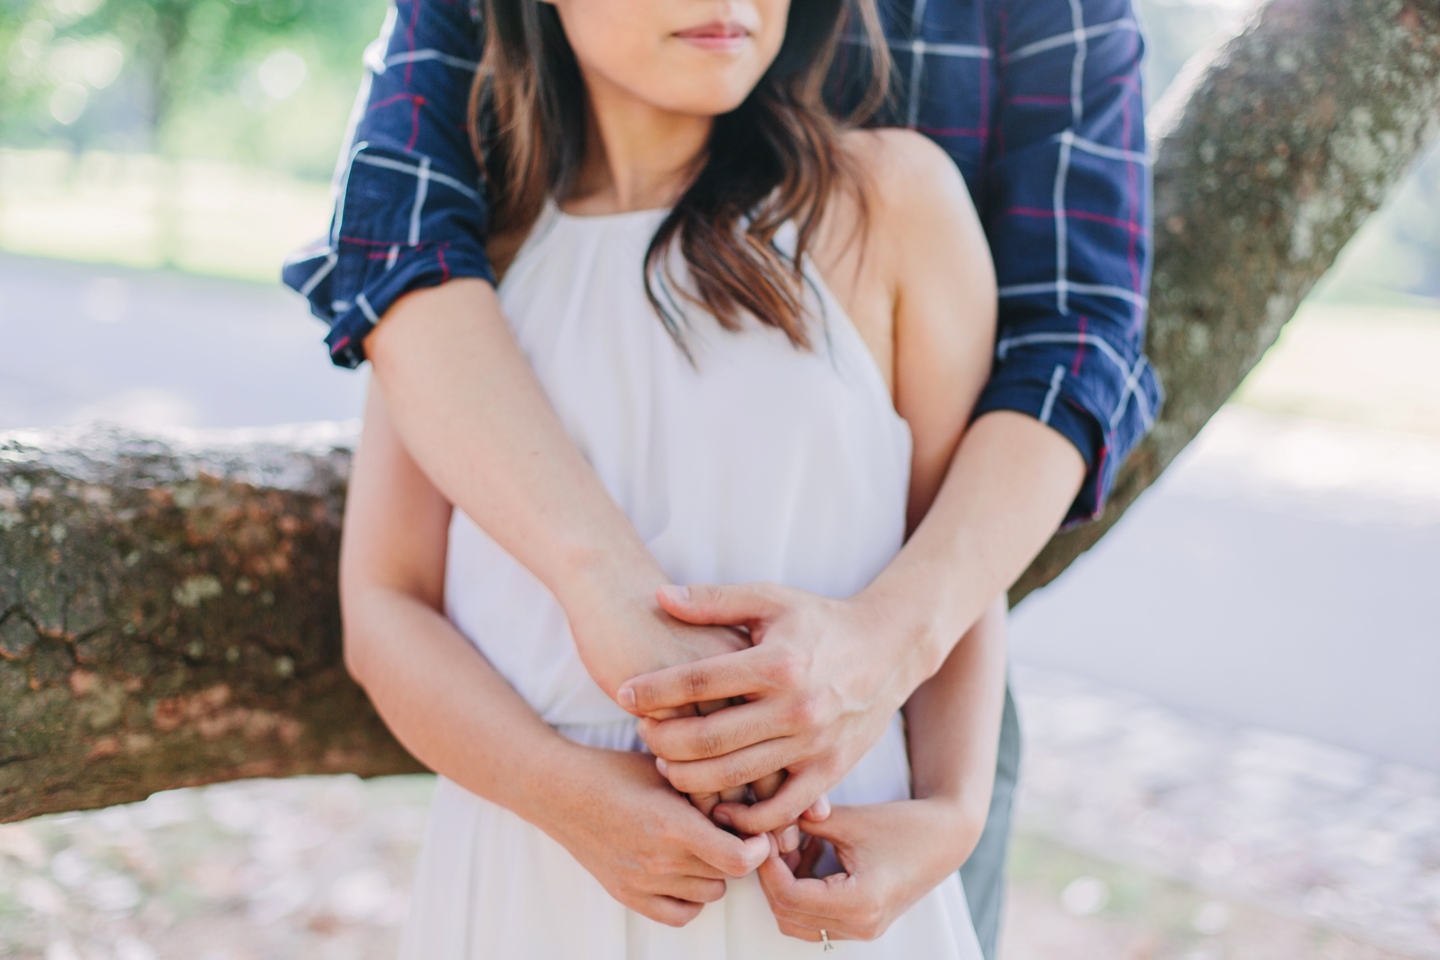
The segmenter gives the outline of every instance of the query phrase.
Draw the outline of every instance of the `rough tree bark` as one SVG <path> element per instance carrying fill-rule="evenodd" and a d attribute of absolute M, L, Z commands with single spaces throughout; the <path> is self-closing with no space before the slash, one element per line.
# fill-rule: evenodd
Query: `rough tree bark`
<path fill-rule="evenodd" d="M 1259 7 L 1236 37 L 1188 65 L 1149 117 L 1153 137 L 1155 254 L 1147 348 L 1167 390 L 1166 404 L 1152 434 L 1128 458 L 1101 520 L 1056 536 L 1010 592 L 1012 604 L 1049 581 L 1098 540 L 1193 438 L 1258 361 L 1318 279 L 1440 128 L 1440 0 L 1274 0 Z"/>
<path fill-rule="evenodd" d="M 424 769 L 396 743 L 342 665 L 337 590 L 339 527 L 352 439 L 332 425 L 302 430 L 240 432 L 205 445 L 134 438 L 112 431 L 7 435 L 0 445 L 0 820 L 136 800 L 160 789 L 246 777 L 351 772 L 366 776 Z"/>
<path fill-rule="evenodd" d="M 334 429 L 315 428 L 166 443 L 110 433 L 18 433 L 0 438 L 0 822 L 139 799 L 157 790 L 244 777 L 349 772 L 367 776 L 422 769 L 391 737 L 342 667 L 335 565 L 350 440 Z M 1102 535 L 1204 425 L 1275 338 L 1300 301 L 1440 125 L 1440 0 L 1271 0 L 1207 63 L 1195 66 L 1156 112 L 1156 261 L 1148 350 L 1167 387 L 1168 401 L 1151 437 L 1130 457 L 1103 520 L 1055 538 L 1011 592 L 1013 603 L 1054 577 Z"/>

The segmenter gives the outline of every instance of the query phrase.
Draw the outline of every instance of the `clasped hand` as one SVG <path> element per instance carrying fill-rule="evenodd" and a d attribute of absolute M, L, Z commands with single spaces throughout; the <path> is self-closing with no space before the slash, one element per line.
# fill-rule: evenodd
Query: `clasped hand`
<path fill-rule="evenodd" d="M 640 733 L 656 757 L 655 766 L 677 791 L 691 795 L 715 822 L 749 836 L 770 834 L 770 855 L 760 867 L 759 877 L 783 933 L 814 941 L 825 928 L 833 938 L 872 939 L 964 860 L 984 823 L 939 799 L 831 809 L 824 796 L 879 739 L 914 685 L 902 643 L 887 643 L 900 627 L 862 599 L 839 601 L 772 584 L 662 588 L 657 597 L 665 612 L 686 624 L 742 626 L 753 642 L 750 646 L 641 675 L 620 685 L 616 700 L 641 719 Z M 845 872 L 821 879 L 809 873 L 824 840 L 832 844 Z M 753 805 L 733 801 L 746 785 L 755 785 Z M 803 857 L 799 848 L 801 831 L 809 835 Z"/>
<path fill-rule="evenodd" d="M 750 634 L 750 647 L 661 669 L 626 681 L 615 694 L 620 705 L 641 718 L 639 732 L 655 756 L 658 769 L 679 792 L 695 795 L 725 794 L 785 771 L 785 781 L 773 795 L 750 806 L 724 802 L 714 809 L 715 820 L 751 836 L 784 829 L 821 799 L 878 740 L 916 683 L 907 680 L 910 664 L 896 644 L 884 642 L 896 629 L 863 599 L 835 600 L 770 583 L 728 586 L 663 587 L 657 594 L 663 610 L 685 623 L 742 627 Z M 723 709 L 676 715 L 687 706 L 720 701 L 734 704 Z"/>

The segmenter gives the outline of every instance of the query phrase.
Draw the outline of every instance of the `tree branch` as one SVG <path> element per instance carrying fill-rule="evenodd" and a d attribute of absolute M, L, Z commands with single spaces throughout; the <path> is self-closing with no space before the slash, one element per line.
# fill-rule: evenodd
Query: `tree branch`
<path fill-rule="evenodd" d="M 15 433 L 0 441 L 0 729 L 0 821 L 142 799 L 156 790 L 245 777 L 351 772 L 366 776 L 423 770 L 393 739 L 342 665 L 337 587 L 338 543 L 350 439 L 332 424 L 299 430 L 234 432 L 197 443 L 143 440 L 105 429 L 82 433 Z"/>

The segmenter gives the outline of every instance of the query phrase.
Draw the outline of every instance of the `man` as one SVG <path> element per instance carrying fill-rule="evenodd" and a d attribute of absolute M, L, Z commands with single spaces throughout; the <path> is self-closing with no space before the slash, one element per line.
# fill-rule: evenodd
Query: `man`
<path fill-rule="evenodd" d="M 809 712 L 786 757 L 787 785 L 747 830 L 799 814 L 825 789 L 825 778 L 864 752 L 876 717 L 892 714 L 1062 523 L 1096 516 L 1122 460 L 1149 428 L 1161 399 L 1159 384 L 1141 353 L 1149 266 L 1149 184 L 1140 75 L 1143 45 L 1129 0 L 909 0 L 881 12 L 897 71 L 880 123 L 917 128 L 943 146 L 963 173 L 990 239 L 999 285 L 999 325 L 994 369 L 934 507 L 897 562 L 890 608 L 866 620 L 869 632 L 846 659 L 833 652 L 858 627 L 842 613 L 817 608 L 773 610 L 764 648 L 806 668 L 767 688 L 725 666 L 729 661 L 669 639 L 651 598 L 664 577 L 548 410 L 503 322 L 485 254 L 486 192 L 466 129 L 468 95 L 482 45 L 482 18 L 459 0 L 399 0 L 365 59 L 368 70 L 337 177 L 337 202 L 329 238 L 286 264 L 285 277 L 332 326 L 327 340 L 334 362 L 351 368 L 370 358 L 407 447 L 437 486 L 558 595 L 588 665 L 608 694 L 640 713 L 675 704 L 677 693 L 717 682 L 752 683 L 750 734 L 739 734 L 715 714 L 688 727 L 689 783 L 735 780 L 738 758 L 820 691 L 842 690 L 849 705 Z M 983 836 L 962 872 L 981 947 L 993 958 L 1001 908 L 1002 875 L 1019 754 L 1018 722 L 1007 696 L 994 793 Z M 738 623 L 750 597 L 718 590 L 696 601 L 723 608 Z M 506 473 L 494 468 L 497 449 L 533 466 Z M 844 100 L 844 56 L 837 61 L 833 96 Z"/>

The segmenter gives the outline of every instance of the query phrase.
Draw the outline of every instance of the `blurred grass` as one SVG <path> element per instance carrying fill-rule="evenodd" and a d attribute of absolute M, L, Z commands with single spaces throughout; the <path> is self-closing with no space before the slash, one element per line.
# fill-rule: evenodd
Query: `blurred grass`
<path fill-rule="evenodd" d="M 1440 394 L 1435 389 L 1434 357 L 1440 356 L 1440 304 L 1394 294 L 1369 302 L 1310 300 L 1282 332 L 1280 338 L 1241 385 L 1230 402 L 1278 414 L 1344 422 L 1367 427 L 1407 431 L 1440 440 Z"/>
<path fill-rule="evenodd" d="M 166 161 L 152 155 L 91 152 L 76 156 L 61 150 L 0 149 L 0 249 L 13 253 L 145 268 L 171 267 L 195 273 L 276 284 L 285 255 L 329 228 L 329 185 L 270 170 L 208 160 Z"/>
<path fill-rule="evenodd" d="M 1284 915 L 1257 905 L 1217 899 L 1202 890 L 1131 865 L 1104 860 L 1022 827 L 1013 836 L 1009 861 L 1009 899 L 1003 943 L 1005 960 L 1051 960 L 1058 957 L 1116 960 L 1400 960 L 1406 957 L 1300 916 Z"/>

